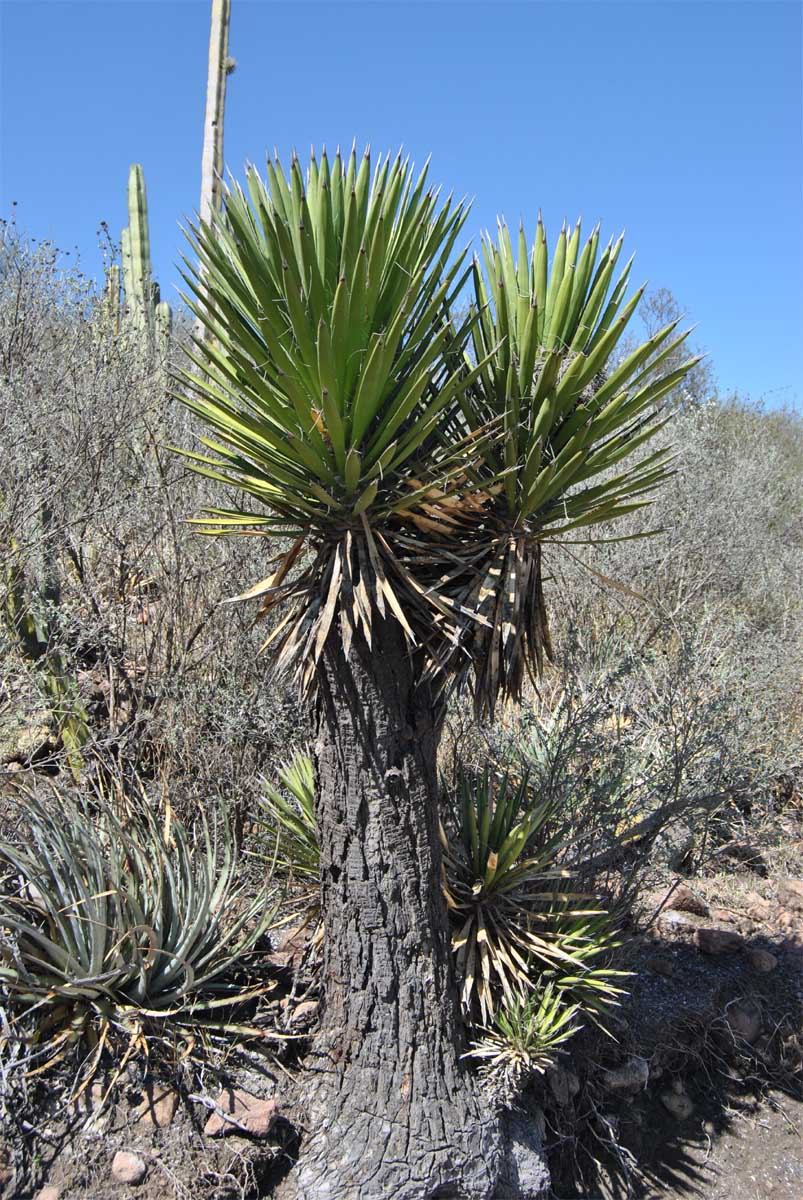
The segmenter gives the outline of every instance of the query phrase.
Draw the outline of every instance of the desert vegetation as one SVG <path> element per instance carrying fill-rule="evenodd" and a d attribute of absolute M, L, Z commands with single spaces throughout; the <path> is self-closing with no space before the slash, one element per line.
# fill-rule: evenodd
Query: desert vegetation
<path fill-rule="evenodd" d="M 794 1094 L 799 1058 L 800 773 L 802 760 L 803 427 L 798 416 L 717 394 L 713 368 L 688 349 L 672 295 L 628 296 L 619 242 L 565 230 L 550 248 L 542 225 L 518 247 L 503 226 L 475 263 L 452 256 L 466 213 L 439 204 L 402 162 L 322 161 L 283 172 L 276 162 L 192 233 L 187 309 L 168 314 L 150 279 L 143 180 L 133 171 L 129 231 L 100 289 L 57 251 L 4 223 L 0 243 L 0 662 L 0 1102 L 5 1195 L 27 1195 L 53 1179 L 68 1197 L 114 1195 L 128 1168 L 153 1195 L 323 1195 L 546 1195 L 548 1158 L 559 1195 L 636 1194 L 650 1173 L 611 1111 L 655 1099 L 667 1121 L 691 1120 L 707 1084 Z M 663 961 L 691 996 L 660 1010 Z M 154 1095 L 173 1097 L 170 1123 L 155 1118 Z M 392 1109 L 407 1152 L 382 1127 Z M 108 1177 L 112 1149 L 130 1158 Z"/>

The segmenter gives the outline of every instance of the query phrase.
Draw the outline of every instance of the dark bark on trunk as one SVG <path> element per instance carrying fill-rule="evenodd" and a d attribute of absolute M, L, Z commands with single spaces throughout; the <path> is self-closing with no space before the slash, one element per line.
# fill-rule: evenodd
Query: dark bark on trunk
<path fill-rule="evenodd" d="M 436 769 L 437 718 L 427 688 L 416 685 L 416 672 L 396 623 L 375 626 L 373 653 L 356 637 L 347 661 L 335 637 L 325 652 L 317 711 L 318 818 L 322 853 L 322 898 L 325 927 L 324 978 L 325 991 L 321 1030 L 309 1066 L 303 1097 L 304 1139 L 293 1186 L 303 1199 L 420 1200 L 425 1197 L 495 1197 L 514 1194 L 500 1187 L 505 1155 L 500 1117 L 485 1104 L 475 1077 L 460 1059 L 464 1046 L 450 952 L 448 925 L 440 883 L 440 848 L 437 834 Z"/>

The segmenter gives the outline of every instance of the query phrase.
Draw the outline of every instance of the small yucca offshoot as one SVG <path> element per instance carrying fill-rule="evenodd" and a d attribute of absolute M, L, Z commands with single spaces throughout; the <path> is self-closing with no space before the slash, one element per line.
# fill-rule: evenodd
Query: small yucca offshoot
<path fill-rule="evenodd" d="M 225 1030 L 237 1005 L 264 989 L 245 989 L 241 970 L 275 915 L 268 882 L 256 891 L 237 884 L 234 845 L 225 813 L 212 834 L 205 825 L 200 839 L 194 839 L 177 819 L 164 827 L 143 797 L 72 799 L 55 789 L 47 801 L 31 793 L 17 799 L 19 839 L 0 842 L 0 981 L 26 1035 L 35 1017 L 33 1039 L 46 1046 L 45 1059 L 50 1063 L 83 1038 L 100 1053 L 106 1043 L 123 1037 L 130 1048 L 183 1027 Z"/>
<path fill-rule="evenodd" d="M 608 960 L 618 944 L 615 919 L 602 909 L 593 896 L 572 890 L 571 872 L 562 865 L 566 850 L 557 803 L 538 798 L 526 775 L 515 778 L 488 769 L 480 776 L 462 770 L 458 776 L 459 804 L 452 824 L 457 833 L 450 839 L 442 828 L 444 891 L 453 922 L 453 942 L 464 1010 L 469 1020 L 490 1021 L 500 1000 L 510 1007 L 551 982 L 572 1002 L 599 1015 L 622 994 L 617 984 L 626 974 L 609 967 Z"/>
<path fill-rule="evenodd" d="M 259 823 L 266 833 L 268 855 L 278 869 L 303 882 L 318 884 L 320 867 L 320 849 L 314 808 L 315 796 L 314 770 L 311 758 L 306 752 L 296 752 L 279 770 L 279 782 L 290 795 L 290 800 L 275 784 L 265 781 L 265 793 L 260 802 L 262 813 Z"/>
<path fill-rule="evenodd" d="M 471 333 L 474 353 L 463 352 L 469 384 L 455 392 L 458 413 L 448 413 L 440 431 L 447 445 L 493 426 L 500 436 L 482 442 L 482 469 L 468 472 L 475 484 L 476 510 L 462 509 L 453 537 L 462 540 L 467 569 L 461 576 L 456 555 L 445 592 L 474 617 L 464 625 L 463 676 L 472 675 L 477 713 L 492 715 L 498 696 L 519 699 L 526 674 L 536 678 L 551 651 L 542 585 L 542 547 L 567 532 L 613 520 L 639 507 L 668 474 L 668 450 L 658 450 L 616 472 L 614 468 L 649 441 L 661 426 L 656 406 L 700 359 L 695 357 L 663 375 L 661 368 L 691 331 L 674 336 L 678 320 L 666 325 L 610 372 L 608 363 L 645 289 L 625 301 L 632 258 L 611 290 L 622 237 L 598 255 L 599 227 L 595 228 L 580 253 L 580 222 L 570 236 L 563 227 L 550 269 L 545 231 L 540 218 L 531 250 L 521 228 L 515 253 L 506 224 L 500 223 L 497 247 L 488 235 L 483 240 L 484 268 L 475 257 Z"/>
<path fill-rule="evenodd" d="M 578 1029 L 579 1006 L 571 1004 L 554 985 L 549 984 L 525 998 L 506 999 L 499 1007 L 492 1026 L 483 1030 L 466 1056 L 479 1060 L 482 1072 L 491 1090 L 507 1103 L 511 1103 L 533 1074 L 542 1073 L 554 1063 L 556 1053 Z"/>
<path fill-rule="evenodd" d="M 541 983 L 552 979 L 559 991 L 605 1031 L 605 1014 L 627 993 L 622 985 L 633 973 L 620 970 L 610 965 L 617 949 L 621 945 L 620 920 L 616 915 L 596 908 L 578 912 L 576 897 L 565 898 L 558 892 L 548 905 L 548 924 L 551 936 L 574 961 L 574 965 L 546 969 L 540 976 Z"/>
<path fill-rule="evenodd" d="M 555 863 L 561 837 L 546 832 L 553 805 L 533 797 L 525 778 L 515 782 L 508 776 L 496 776 L 489 768 L 481 776 L 461 771 L 458 777 L 457 835 L 450 840 L 442 826 L 444 857 L 444 891 L 455 929 L 453 939 L 464 1009 L 469 1016 L 478 1012 L 483 1023 L 493 1018 L 497 997 L 502 994 L 509 1005 L 529 994 L 533 972 L 533 959 L 573 966 L 572 956 L 564 951 L 557 940 L 545 938 L 538 926 L 537 901 L 561 874 Z"/>

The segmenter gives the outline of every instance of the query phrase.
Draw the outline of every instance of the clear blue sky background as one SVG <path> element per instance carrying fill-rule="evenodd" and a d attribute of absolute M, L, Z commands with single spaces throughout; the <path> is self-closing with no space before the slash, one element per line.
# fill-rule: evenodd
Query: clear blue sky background
<path fill-rule="evenodd" d="M 472 232 L 494 224 L 497 212 L 532 229 L 541 206 L 552 242 L 563 216 L 602 220 L 606 234 L 626 226 L 639 277 L 669 288 L 700 327 L 696 339 L 710 351 L 722 392 L 736 390 L 772 405 L 801 405 L 803 372 L 803 121 L 801 117 L 801 5 L 795 0 L 523 0 L 326 2 L 233 0 L 230 50 L 239 65 L 229 81 L 225 162 L 235 174 L 275 144 L 284 157 L 293 147 L 370 141 L 376 149 L 406 148 L 418 163 L 433 155 L 432 177 L 458 193 L 473 196 Z M 80 251 L 82 265 L 94 275 L 100 267 L 95 229 L 104 218 L 116 236 L 126 221 L 125 194 L 129 163 L 143 163 L 149 196 L 154 265 L 165 298 L 173 298 L 182 243 L 177 222 L 197 208 L 209 23 L 208 0 L 0 0 L 2 132 L 0 215 L 7 217 L 15 199 L 19 223 L 30 233 Z"/>

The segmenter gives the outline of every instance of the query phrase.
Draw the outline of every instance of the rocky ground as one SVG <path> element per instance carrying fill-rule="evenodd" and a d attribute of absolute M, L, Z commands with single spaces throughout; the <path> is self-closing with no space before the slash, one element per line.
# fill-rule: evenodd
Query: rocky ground
<path fill-rule="evenodd" d="M 592 1037 L 546 1078 L 542 1087 L 556 1199 L 601 1200 L 629 1197 L 651 1200 L 673 1196 L 698 1196 L 721 1200 L 801 1200 L 803 1185 L 803 878 L 757 873 L 745 864 L 735 872 L 714 871 L 688 882 L 677 879 L 645 899 L 654 914 L 627 949 L 634 980 L 615 1026 L 616 1044 Z M 800 849 L 800 827 L 791 826 L 793 841 L 783 844 L 784 866 Z"/>
<path fill-rule="evenodd" d="M 554 1069 L 534 1083 L 524 1101 L 531 1118 L 542 1124 L 554 1182 L 554 1200 L 663 1200 L 667 1197 L 696 1196 L 720 1200 L 800 1200 L 803 1195 L 803 1020 L 803 822 L 795 811 L 775 827 L 772 844 L 716 857 L 690 877 L 666 876 L 645 896 L 620 966 L 632 972 L 627 996 L 605 1037 L 589 1025 Z M 14 1114 L 16 1127 L 0 1136 L 0 1199 L 7 1200 L 97 1200 L 269 1196 L 292 1164 L 304 1124 L 303 1103 L 296 1102 L 295 1066 L 315 1025 L 317 1009 L 312 974 L 303 965 L 309 950 L 308 931 L 288 937 L 271 958 L 275 987 L 266 1002 L 270 1023 L 279 1035 L 269 1052 L 236 1061 L 222 1058 L 203 1070 L 179 1066 L 169 1078 L 151 1078 L 130 1066 L 116 1077 L 100 1077 L 72 1103 L 73 1079 L 66 1074 L 27 1080 Z"/>

